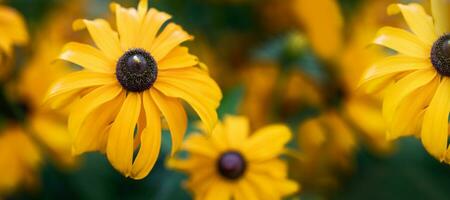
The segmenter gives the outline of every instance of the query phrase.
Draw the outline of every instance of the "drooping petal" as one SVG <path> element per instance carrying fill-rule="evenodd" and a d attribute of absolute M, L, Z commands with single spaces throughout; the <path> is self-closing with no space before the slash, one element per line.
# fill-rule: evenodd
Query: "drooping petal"
<path fill-rule="evenodd" d="M 387 121 L 391 122 L 395 111 L 401 100 L 402 100 L 408 95 L 412 92 L 421 87 L 431 82 L 435 78 L 437 74 L 435 70 L 431 69 L 424 70 L 420 70 L 412 73 L 400 80 L 391 87 L 386 91 L 385 98 L 383 104 L 383 114 Z"/>
<path fill-rule="evenodd" d="M 119 57 L 122 56 L 122 52 L 119 40 L 118 33 L 112 30 L 108 22 L 102 19 L 97 19 L 95 20 L 76 20 L 73 25 L 75 30 L 79 30 L 85 28 L 88 30 L 93 40 L 99 49 L 103 51 L 105 55 L 112 60 L 118 60 Z"/>
<path fill-rule="evenodd" d="M 114 73 L 115 65 L 114 61 L 106 57 L 103 52 L 89 45 L 74 42 L 70 42 L 64 46 L 62 53 L 59 56 L 60 59 L 68 61 L 83 67 L 84 69 L 89 70 L 94 72 L 107 73 Z"/>
<path fill-rule="evenodd" d="M 230 148 L 238 149 L 247 139 L 250 131 L 250 123 L 248 119 L 249 118 L 244 117 L 226 116 L 224 120 L 224 126 L 227 138 L 228 143 Z"/>
<path fill-rule="evenodd" d="M 188 53 L 188 48 L 184 47 L 176 47 L 163 59 L 159 62 L 158 63 L 158 68 L 161 70 L 167 70 L 180 68 L 191 67 L 197 65 L 199 62 L 197 57 L 192 55 Z"/>
<path fill-rule="evenodd" d="M 378 32 L 375 40 L 374 41 L 375 44 L 381 45 L 394 50 L 402 54 L 409 56 L 421 58 L 428 58 L 430 53 L 431 45 L 428 45 L 423 42 L 416 36 L 411 33 L 404 30 L 398 28 L 388 27 L 382 27 Z"/>
<path fill-rule="evenodd" d="M 117 83 L 117 80 L 114 75 L 109 74 L 92 72 L 86 71 L 78 71 L 80 72 L 75 72 L 68 75 L 62 78 L 57 81 L 51 86 L 47 95 L 46 96 L 45 101 L 48 102 L 52 101 L 52 99 L 64 94 L 78 90 L 84 89 L 86 88 Z"/>
<path fill-rule="evenodd" d="M 151 8 L 147 13 L 143 21 L 138 35 L 145 35 L 145 37 L 141 38 L 140 39 L 137 43 L 136 45 L 141 48 L 145 49 L 150 52 L 152 46 L 158 32 L 163 24 L 171 18 L 171 16 L 164 12 L 161 12 L 153 8 Z"/>
<path fill-rule="evenodd" d="M 450 108 L 450 79 L 446 77 L 442 79 L 442 80 L 429 106 L 426 111 L 424 116 L 422 128 L 421 135 L 422 142 L 427 151 L 432 155 L 438 159 L 442 161 L 445 159 L 448 142 L 448 120 Z"/>
<path fill-rule="evenodd" d="M 188 40 L 192 40 L 193 36 L 190 35 L 182 29 L 182 27 L 173 23 L 169 23 L 164 29 L 156 38 L 153 43 L 151 48 L 150 51 L 155 60 L 158 61 L 162 60 L 171 51 L 176 47 L 182 43 Z"/>
<path fill-rule="evenodd" d="M 288 127 L 284 125 L 271 125 L 258 130 L 247 140 L 247 141 L 243 146 L 242 150 L 248 160 L 257 161 L 263 161 L 269 159 L 276 158 L 280 154 L 284 147 L 291 138 L 291 133 Z M 259 147 L 264 146 L 264 149 Z"/>
<path fill-rule="evenodd" d="M 161 119 L 160 112 L 158 108 L 153 101 L 149 93 L 143 93 L 143 104 L 145 112 L 145 116 L 147 127 L 141 132 L 141 143 L 140 147 L 139 152 L 133 164 L 131 176 L 136 179 L 141 179 L 147 176 L 153 167 L 156 162 L 159 155 L 161 144 Z"/>
<path fill-rule="evenodd" d="M 222 97 L 220 89 L 216 83 L 210 78 L 206 72 L 196 68 L 185 68 L 185 69 L 161 71 L 155 84 L 154 87 L 166 96 L 180 98 L 187 102 L 197 113 L 207 128 L 207 133 L 211 133 L 212 130 L 217 121 L 217 115 L 216 110 Z"/>
<path fill-rule="evenodd" d="M 159 109 L 168 123 L 171 134 L 172 144 L 172 148 L 171 153 L 174 154 L 178 150 L 182 143 L 187 127 L 187 116 L 183 107 L 181 103 L 178 99 L 166 96 L 157 91 L 158 90 L 151 89 L 149 93 L 153 99 Z"/>
<path fill-rule="evenodd" d="M 122 173 L 127 177 L 130 175 L 132 167 L 133 151 L 133 142 L 135 129 L 138 119 L 141 107 L 141 101 L 140 94 L 134 93 L 128 93 L 126 98 L 117 116 L 112 125 L 111 129 L 109 133 L 107 147 L 107 151 L 106 151 L 108 159 L 115 169 L 116 169 Z"/>
<path fill-rule="evenodd" d="M 427 15 L 425 11 L 422 6 L 416 3 L 412 3 L 407 5 L 399 4 L 393 4 L 388 7 L 388 13 L 392 15 L 392 14 L 396 14 L 400 12 L 402 13 L 404 18 L 408 25 L 415 34 L 425 43 L 431 45 L 434 43 L 437 37 L 431 16 Z"/>

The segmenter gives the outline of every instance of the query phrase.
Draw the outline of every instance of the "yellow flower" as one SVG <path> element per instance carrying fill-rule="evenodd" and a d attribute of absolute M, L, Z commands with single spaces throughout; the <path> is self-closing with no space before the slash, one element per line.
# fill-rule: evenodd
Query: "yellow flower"
<path fill-rule="evenodd" d="M 196 57 L 188 53 L 188 49 L 179 45 L 193 38 L 179 26 L 173 23 L 164 24 L 170 19 L 170 15 L 153 9 L 148 9 L 147 0 L 140 0 L 137 10 L 133 8 L 126 9 L 112 2 L 111 7 L 116 16 L 117 32 L 110 28 L 109 23 L 102 19 L 90 20 L 78 20 L 74 22 L 74 29 L 87 28 L 97 47 L 74 42 L 66 44 L 59 58 L 81 66 L 83 70 L 68 75 L 57 81 L 49 91 L 46 99 L 49 104 L 56 107 L 75 101 L 69 116 L 69 132 L 74 135 L 73 152 L 77 154 L 92 151 L 104 151 L 112 165 L 127 177 L 142 179 L 149 173 L 157 159 L 161 143 L 161 116 L 165 118 L 171 131 L 173 152 L 180 146 L 187 127 L 187 116 L 180 100 L 186 101 L 197 113 L 210 130 L 218 120 L 216 110 L 222 97 L 220 89 L 206 72 L 196 67 L 198 61 Z M 138 151 L 135 158 L 134 151 Z"/>
<path fill-rule="evenodd" d="M 17 187 L 22 184 L 26 184 L 32 182 L 37 168 L 40 164 L 42 159 L 39 150 L 37 146 L 21 128 L 17 126 L 11 125 L 0 131 L 0 197 L 1 197 L 10 193 Z"/>
<path fill-rule="evenodd" d="M 449 53 L 450 35 L 437 31 L 432 19 L 420 5 L 412 3 L 407 5 L 397 4 L 389 6 L 388 13 L 393 14 L 402 13 L 412 33 L 398 28 L 386 27 L 379 30 L 374 43 L 395 50 L 398 54 L 387 57 L 373 65 L 363 76 L 362 87 L 371 87 L 367 91 L 385 90 L 383 105 L 383 115 L 388 124 L 387 138 L 391 139 L 414 134 L 419 132 L 424 146 L 429 153 L 438 159 L 450 163 L 446 156 L 450 150 L 447 150 L 449 133 L 448 122 L 450 107 L 450 70 Z"/>
<path fill-rule="evenodd" d="M 28 35 L 24 21 L 21 15 L 15 10 L 11 8 L 4 6 L 0 6 L 0 64 L 5 65 L 6 60 L 5 60 L 4 56 L 9 57 L 13 54 L 13 45 L 23 45 L 27 43 L 28 39 Z M 0 76 L 4 76 L 8 71 L 9 67 L 6 69 L 4 65 L 0 69 Z"/>
<path fill-rule="evenodd" d="M 278 158 L 284 149 L 285 144 L 290 140 L 291 136 L 289 128 L 283 125 L 271 125 L 260 129 L 251 135 L 247 117 L 227 116 L 223 123 L 219 123 L 215 128 L 211 137 L 198 133 L 193 133 L 185 142 L 181 148 L 189 154 L 188 159 L 176 158 L 172 158 L 168 163 L 169 167 L 186 172 L 190 176 L 186 186 L 194 193 L 196 199 L 212 200 L 221 199 L 226 200 L 231 199 L 242 200 L 265 199 L 279 199 L 284 196 L 295 193 L 299 188 L 298 184 L 287 179 L 287 166 L 282 160 Z"/>

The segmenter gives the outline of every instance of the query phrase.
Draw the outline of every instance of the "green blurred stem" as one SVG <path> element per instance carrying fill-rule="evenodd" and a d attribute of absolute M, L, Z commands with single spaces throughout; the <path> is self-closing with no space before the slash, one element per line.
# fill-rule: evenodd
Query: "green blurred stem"
<path fill-rule="evenodd" d="M 449 33 L 450 29 L 449 18 L 450 17 L 449 12 L 449 0 L 431 0 L 431 3 L 432 13 L 436 28 L 437 32 L 441 35 L 445 33 Z"/>

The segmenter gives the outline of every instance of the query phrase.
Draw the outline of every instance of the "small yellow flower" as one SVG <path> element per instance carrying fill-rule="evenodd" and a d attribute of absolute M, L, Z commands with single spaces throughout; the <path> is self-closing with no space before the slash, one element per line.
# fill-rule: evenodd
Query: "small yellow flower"
<path fill-rule="evenodd" d="M 426 14 L 422 6 L 413 3 L 408 5 L 400 4 L 389 5 L 388 14 L 396 14 L 401 12 L 412 32 L 392 27 L 385 27 L 379 30 L 374 43 L 395 50 L 397 54 L 386 58 L 376 63 L 367 71 L 363 77 L 361 86 L 370 91 L 384 90 L 383 114 L 388 124 L 388 139 L 394 139 L 403 136 L 412 135 L 419 132 L 424 146 L 428 152 L 436 158 L 442 161 L 450 162 L 446 157 L 450 150 L 447 150 L 449 133 L 448 122 L 450 107 L 450 56 L 450 34 L 436 31 L 437 27 L 433 23 L 433 18 Z"/>
<path fill-rule="evenodd" d="M 188 159 L 174 158 L 168 161 L 169 167 L 184 171 L 189 174 L 189 179 L 186 186 L 195 194 L 195 199 L 216 200 L 226 200 L 230 199 L 243 200 L 268 199 L 279 199 L 287 195 L 295 193 L 299 188 L 298 184 L 292 181 L 287 179 L 287 166 L 282 160 L 278 158 L 282 152 L 286 143 L 290 140 L 291 136 L 290 130 L 285 125 L 271 125 L 258 130 L 254 134 L 249 135 L 250 130 L 248 119 L 244 117 L 227 116 L 223 123 L 219 123 L 215 128 L 211 137 L 196 133 L 192 134 L 184 143 L 182 149 L 189 153 Z"/>
<path fill-rule="evenodd" d="M 10 125 L 0 132 L 0 197 L 8 194 L 14 191 L 14 189 L 20 185 L 30 183 L 35 176 L 36 171 L 42 160 L 38 147 L 26 133 L 19 126 Z"/>
<path fill-rule="evenodd" d="M 180 146 L 187 127 L 187 116 L 180 100 L 186 101 L 197 113 L 210 130 L 218 120 L 216 110 L 222 97 L 220 89 L 207 73 L 197 67 L 198 61 L 196 57 L 188 53 L 188 49 L 179 45 L 193 38 L 180 27 L 173 23 L 164 24 L 170 19 L 170 15 L 148 8 L 147 0 L 140 0 L 137 10 L 133 8 L 126 9 L 115 3 L 111 3 L 112 10 L 116 15 L 117 32 L 110 28 L 109 23 L 102 19 L 90 20 L 78 20 L 74 22 L 74 29 L 87 28 L 97 47 L 74 42 L 66 44 L 59 58 L 81 66 L 83 70 L 68 75 L 56 82 L 47 94 L 47 102 L 56 108 L 68 102 L 77 102 L 73 105 L 69 118 L 69 132 L 74 135 L 73 152 L 77 154 L 92 151 L 104 151 L 112 165 L 127 177 L 142 179 L 149 173 L 157 159 L 161 143 L 161 116 L 165 118 L 171 131 L 173 153 Z M 132 156 L 137 151 L 136 157 Z"/>

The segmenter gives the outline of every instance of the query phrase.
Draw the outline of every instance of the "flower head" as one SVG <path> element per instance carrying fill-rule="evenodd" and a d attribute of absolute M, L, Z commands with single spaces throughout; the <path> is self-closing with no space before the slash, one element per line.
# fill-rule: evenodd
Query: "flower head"
<path fill-rule="evenodd" d="M 254 134 L 250 135 L 248 118 L 243 117 L 227 116 L 223 123 L 219 123 L 215 128 L 211 137 L 195 133 L 188 138 L 182 147 L 189 155 L 188 159 L 176 158 L 169 160 L 168 165 L 172 168 L 184 171 L 190 176 L 186 186 L 195 194 L 195 199 L 234 199 L 238 200 L 249 199 L 279 199 L 284 196 L 292 194 L 298 190 L 299 186 L 294 182 L 287 179 L 287 166 L 279 157 L 291 136 L 289 129 L 283 125 L 273 125 L 257 130 Z"/>
<path fill-rule="evenodd" d="M 388 14 L 402 13 L 412 32 L 406 31 L 398 28 L 386 27 L 380 29 L 374 43 L 394 50 L 398 54 L 387 57 L 376 63 L 367 71 L 363 77 L 361 85 L 370 92 L 384 91 L 383 114 L 388 124 L 388 138 L 393 139 L 403 136 L 412 135 L 420 132 L 423 145 L 431 155 L 442 161 L 450 162 L 445 156 L 449 154 L 447 149 L 448 143 L 448 120 L 450 108 L 450 70 L 448 66 L 450 38 L 448 34 L 436 31 L 437 27 L 433 23 L 433 18 L 426 14 L 425 10 L 418 4 L 413 3 L 408 5 L 400 4 L 389 5 Z"/>
<path fill-rule="evenodd" d="M 208 128 L 212 129 L 217 120 L 216 110 L 222 97 L 220 89 L 205 71 L 196 67 L 198 63 L 197 57 L 189 54 L 188 49 L 179 45 L 193 38 L 178 25 L 168 22 L 170 15 L 152 8 L 148 9 L 147 0 L 141 0 L 137 8 L 124 8 L 112 2 L 111 7 L 116 16 L 117 32 L 110 27 L 109 23 L 102 19 L 90 20 L 76 20 L 72 26 L 77 30 L 86 28 L 97 47 L 74 42 L 66 44 L 59 58 L 81 66 L 82 70 L 68 75 L 56 82 L 47 94 L 47 102 L 55 108 L 70 102 L 76 102 L 71 110 L 69 118 L 69 131 L 74 135 L 73 152 L 77 154 L 93 151 L 105 152 L 112 165 L 126 176 L 138 179 L 144 178 L 150 171 L 157 159 L 161 143 L 161 118 L 164 117 L 168 124 L 172 137 L 172 152 L 178 149 L 185 133 L 187 124 L 187 116 L 180 100 L 183 100 L 193 108 Z"/>

